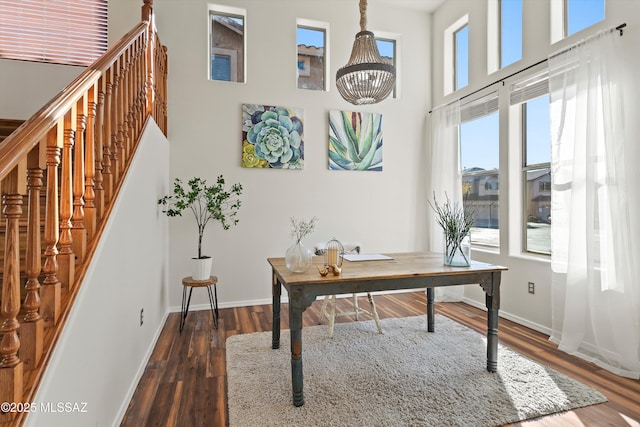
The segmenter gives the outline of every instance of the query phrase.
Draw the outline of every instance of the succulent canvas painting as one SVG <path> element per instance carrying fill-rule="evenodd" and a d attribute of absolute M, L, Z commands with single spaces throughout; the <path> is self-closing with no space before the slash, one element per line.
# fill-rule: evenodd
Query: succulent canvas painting
<path fill-rule="evenodd" d="M 358 170 L 381 171 L 383 166 L 382 151 L 382 115 L 374 113 L 341 111 L 332 109 L 329 114 L 329 140 L 328 144 L 329 166 L 330 170 Z"/>
<path fill-rule="evenodd" d="M 303 109 L 253 104 L 242 104 L 242 167 L 252 168 L 304 169 L 303 114 Z"/>

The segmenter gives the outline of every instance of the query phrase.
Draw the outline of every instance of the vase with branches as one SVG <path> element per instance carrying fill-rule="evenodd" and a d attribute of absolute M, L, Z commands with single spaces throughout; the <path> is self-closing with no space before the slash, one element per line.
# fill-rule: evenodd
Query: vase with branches
<path fill-rule="evenodd" d="M 302 273 L 308 270 L 312 264 L 312 255 L 310 250 L 303 245 L 302 239 L 312 232 L 315 228 L 318 218 L 314 217 L 307 221 L 303 219 L 298 220 L 293 217 L 290 218 L 292 229 L 290 235 L 295 240 L 295 244 L 288 248 L 285 254 L 285 265 L 291 272 L 298 273 Z"/>
<path fill-rule="evenodd" d="M 185 183 L 178 177 L 174 181 L 172 194 L 166 195 L 158 200 L 158 204 L 164 207 L 162 212 L 171 217 L 181 216 L 185 210 L 190 210 L 195 218 L 198 233 L 197 256 L 197 260 L 210 259 L 210 257 L 202 254 L 202 243 L 206 226 L 212 221 L 218 221 L 224 230 L 228 230 L 232 226 L 237 225 L 239 221 L 237 216 L 241 203 L 240 197 L 243 189 L 241 184 L 237 183 L 227 187 L 223 176 L 219 175 L 214 184 L 208 184 L 205 179 L 198 177 L 192 178 Z M 205 279 L 209 277 L 210 267 L 209 271 L 204 273 L 206 275 Z M 194 279 L 199 280 L 195 275 Z"/>
<path fill-rule="evenodd" d="M 452 266 L 470 266 L 470 230 L 474 223 L 475 219 L 475 210 L 467 205 L 460 206 L 459 202 L 452 202 L 446 194 L 446 200 L 443 204 L 439 204 L 434 194 L 434 199 L 433 204 L 429 201 L 431 207 L 436 215 L 436 219 L 443 231 L 444 247 L 444 264 Z"/>

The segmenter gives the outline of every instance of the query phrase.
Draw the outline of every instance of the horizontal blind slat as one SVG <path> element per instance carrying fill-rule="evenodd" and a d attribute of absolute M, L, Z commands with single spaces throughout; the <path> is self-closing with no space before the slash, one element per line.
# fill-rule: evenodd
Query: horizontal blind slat
<path fill-rule="evenodd" d="M 108 49 L 108 0 L 0 0 L 0 58 L 78 65 L 89 65 Z"/>

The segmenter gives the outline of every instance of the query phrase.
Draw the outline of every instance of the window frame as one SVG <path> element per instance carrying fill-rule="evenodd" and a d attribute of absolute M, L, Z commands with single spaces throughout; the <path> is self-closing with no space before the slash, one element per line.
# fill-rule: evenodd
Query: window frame
<path fill-rule="evenodd" d="M 455 72 L 456 65 L 455 62 L 455 53 L 454 49 L 455 43 L 455 32 L 469 24 L 469 15 L 465 14 L 444 30 L 443 47 L 444 58 L 443 65 L 443 85 L 444 95 L 448 95 L 456 91 L 455 86 L 456 77 Z"/>
<path fill-rule="evenodd" d="M 303 90 L 313 90 L 321 92 L 329 92 L 331 85 L 330 60 L 329 62 L 330 54 L 330 48 L 329 44 L 330 36 L 330 23 L 302 18 L 296 18 L 296 41 L 295 45 L 296 53 L 296 70 L 298 70 L 297 64 L 300 53 L 297 38 L 297 32 L 298 28 L 301 28 L 323 32 L 324 41 L 323 54 L 323 89 L 318 89 L 300 88 L 298 80 L 298 75 L 296 72 L 296 88 Z"/>
<path fill-rule="evenodd" d="M 247 13 L 246 9 L 239 8 L 215 4 L 208 4 L 207 22 L 208 28 L 207 79 L 210 81 L 233 83 L 247 83 L 247 30 L 248 26 Z M 242 19 L 243 24 L 242 35 L 242 55 L 240 55 L 234 50 L 215 46 L 213 41 L 214 33 L 213 28 L 214 16 L 223 16 L 238 19 Z M 212 78 L 212 66 L 213 56 L 218 53 L 222 56 L 230 56 L 230 72 L 231 80 L 221 80 Z M 238 80 L 238 68 L 241 60 L 242 71 L 241 74 L 243 80 Z M 235 62 L 235 73 L 232 72 Z M 228 54 L 233 51 L 233 55 Z"/>
<path fill-rule="evenodd" d="M 393 65 L 396 71 L 395 85 L 391 94 L 392 98 L 396 99 L 400 97 L 402 80 L 401 78 L 402 72 L 400 53 L 401 51 L 401 34 L 381 31 L 374 31 L 376 43 L 378 41 L 392 42 L 394 51 L 393 56 Z"/>

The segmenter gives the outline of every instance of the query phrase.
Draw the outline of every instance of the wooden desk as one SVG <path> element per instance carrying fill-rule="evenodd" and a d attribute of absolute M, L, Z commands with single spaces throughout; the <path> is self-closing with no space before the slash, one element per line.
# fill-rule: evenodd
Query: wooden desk
<path fill-rule="evenodd" d="M 389 253 L 394 260 L 349 262 L 345 260 L 340 277 L 331 275 L 324 277 L 319 275 L 314 265 L 308 272 L 302 274 L 289 272 L 286 267 L 284 258 L 271 258 L 267 260 L 272 267 L 273 320 L 272 349 L 278 349 L 280 344 L 280 321 L 281 287 L 286 287 L 289 298 L 289 324 L 291 340 L 291 358 L 293 405 L 300 406 L 304 405 L 302 351 L 302 313 L 321 295 L 347 294 L 390 290 L 426 288 L 427 298 L 428 332 L 434 332 L 434 287 L 470 284 L 479 284 L 486 293 L 486 305 L 488 310 L 487 331 L 487 370 L 494 373 L 497 369 L 498 327 L 498 313 L 500 301 L 500 286 L 501 272 L 507 268 L 473 261 L 470 267 L 453 267 L 443 266 L 441 253 Z M 323 265 L 323 257 L 314 257 L 314 264 Z"/>

